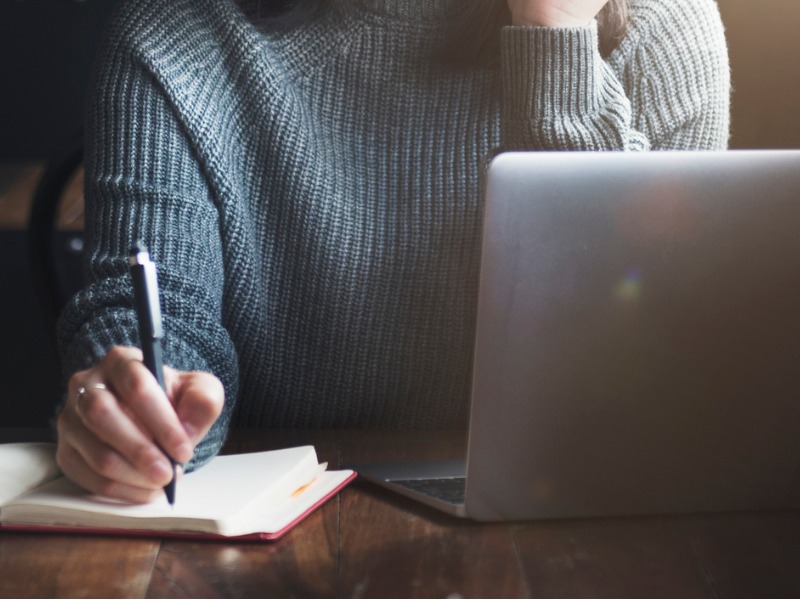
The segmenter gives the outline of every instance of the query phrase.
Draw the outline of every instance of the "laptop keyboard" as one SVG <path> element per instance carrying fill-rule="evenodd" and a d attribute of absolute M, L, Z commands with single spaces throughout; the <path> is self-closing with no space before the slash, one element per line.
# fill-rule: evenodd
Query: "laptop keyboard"
<path fill-rule="evenodd" d="M 392 483 L 415 491 L 434 498 L 453 504 L 463 504 L 465 500 L 465 493 L 466 477 L 453 477 L 451 478 L 413 479 L 409 480 L 392 480 Z"/>

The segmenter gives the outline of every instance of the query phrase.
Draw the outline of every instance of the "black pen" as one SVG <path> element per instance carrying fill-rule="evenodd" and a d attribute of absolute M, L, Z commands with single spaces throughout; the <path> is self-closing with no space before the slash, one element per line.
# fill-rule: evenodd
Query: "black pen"
<path fill-rule="evenodd" d="M 166 388 L 163 372 L 163 364 L 161 342 L 163 335 L 159 297 L 155 263 L 151 262 L 147 247 L 137 241 L 131 248 L 129 262 L 134 291 L 134 297 L 144 364 L 154 376 L 166 394 Z M 176 485 L 176 462 L 165 452 L 171 463 L 173 472 L 172 480 L 164 488 L 169 505 L 174 505 Z"/>

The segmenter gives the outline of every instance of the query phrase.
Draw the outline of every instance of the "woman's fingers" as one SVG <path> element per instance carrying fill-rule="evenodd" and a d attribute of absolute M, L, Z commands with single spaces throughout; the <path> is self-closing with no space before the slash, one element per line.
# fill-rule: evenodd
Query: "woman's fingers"
<path fill-rule="evenodd" d="M 116 398 L 125 411 L 131 414 L 131 420 L 136 422 L 148 438 L 170 457 L 178 462 L 186 462 L 191 458 L 193 451 L 193 444 L 179 419 L 174 407 L 154 377 L 141 361 L 141 353 L 137 348 L 117 348 L 111 350 L 98 365 L 102 377 L 113 391 Z M 136 452 L 142 451 L 132 437 L 126 437 L 126 449 Z M 125 455 L 133 459 L 135 455 Z M 126 430 L 120 433 L 131 433 Z"/>
<path fill-rule="evenodd" d="M 132 484 L 143 486 L 165 485 L 173 475 L 171 465 L 164 453 L 153 443 L 152 438 L 146 434 L 123 407 L 111 389 L 87 386 L 78 390 L 76 397 L 76 411 L 81 423 L 88 431 L 84 433 L 77 429 L 73 446 L 93 469 L 105 477 L 117 477 Z M 95 435 L 86 435 L 90 432 Z"/>
<path fill-rule="evenodd" d="M 141 351 L 135 348 L 114 347 L 94 368 L 73 374 L 69 384 L 69 397 L 58 419 L 59 441 L 57 459 L 64 473 L 81 486 L 95 493 L 135 502 L 144 502 L 154 499 L 174 475 L 169 457 L 180 463 L 190 460 L 195 446 L 205 435 L 221 413 L 224 402 L 224 390 L 220 381 L 211 374 L 199 372 L 181 372 L 165 367 L 165 381 L 169 392 L 168 396 L 142 362 Z"/>
<path fill-rule="evenodd" d="M 159 497 L 163 492 L 159 486 L 140 486 L 128 483 L 124 477 L 120 478 L 130 467 L 121 460 L 118 454 L 111 452 L 103 445 L 95 445 L 90 441 L 84 440 L 79 449 L 73 446 L 71 442 L 59 440 L 57 455 L 57 461 L 62 471 L 74 482 L 92 493 L 135 503 L 149 502 Z M 90 465 L 86 460 L 87 456 L 91 458 L 95 466 Z M 112 476 L 106 476 L 101 472 L 110 472 Z M 98 461 L 100 465 L 98 470 Z"/>
<path fill-rule="evenodd" d="M 134 348 L 113 348 L 94 368 L 74 374 L 70 380 L 67 401 L 58 419 L 59 440 L 57 458 L 64 473 L 81 486 L 95 493 L 135 502 L 148 501 L 164 493 L 160 489 L 172 479 L 173 471 L 168 456 L 179 462 L 190 461 L 197 438 L 190 437 L 167 396 L 141 361 L 141 352 Z M 204 429 L 216 405 L 216 394 L 211 400 L 202 389 L 189 385 L 189 389 L 196 398 L 187 399 L 184 410 L 189 414 L 192 425 L 189 429 L 200 431 Z M 182 399 L 175 397 L 176 406 Z M 182 385 L 176 389 L 182 394 Z"/>
<path fill-rule="evenodd" d="M 138 470 L 129 462 L 112 446 L 106 443 L 86 427 L 80 412 L 87 409 L 82 399 L 79 410 L 78 396 L 76 392 L 71 394 L 65 407 L 58 419 L 58 444 L 56 457 L 61 470 L 75 483 L 96 494 L 120 499 L 132 502 L 147 502 L 157 497 L 161 490 L 163 476 L 152 477 Z M 86 397 L 103 391 L 97 388 L 85 386 L 82 396 Z"/>

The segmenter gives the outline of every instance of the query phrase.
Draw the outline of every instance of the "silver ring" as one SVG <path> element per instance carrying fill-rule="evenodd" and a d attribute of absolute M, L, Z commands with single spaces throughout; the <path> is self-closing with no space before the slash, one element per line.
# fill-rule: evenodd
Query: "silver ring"
<path fill-rule="evenodd" d="M 80 402 L 82 399 L 90 390 L 97 389 L 107 390 L 108 389 L 106 385 L 102 383 L 95 383 L 80 387 L 77 392 L 77 402 Z"/>

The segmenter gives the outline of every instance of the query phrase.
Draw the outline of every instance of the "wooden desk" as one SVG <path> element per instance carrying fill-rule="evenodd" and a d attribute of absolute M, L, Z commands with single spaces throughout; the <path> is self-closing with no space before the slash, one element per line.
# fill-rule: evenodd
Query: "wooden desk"
<path fill-rule="evenodd" d="M 478 524 L 452 518 L 367 484 L 357 481 L 276 544 L 250 544 L 0 533 L 0 597 L 474 597 L 567 596 L 772 597 L 800 595 L 800 512 L 702 515 L 501 524 Z M 338 464 L 399 457 L 456 456 L 461 442 L 456 435 L 437 440 L 422 434 L 365 431 L 279 432 L 237 432 L 227 448 L 231 451 L 251 451 L 309 442 L 316 444 L 320 459 Z"/>

